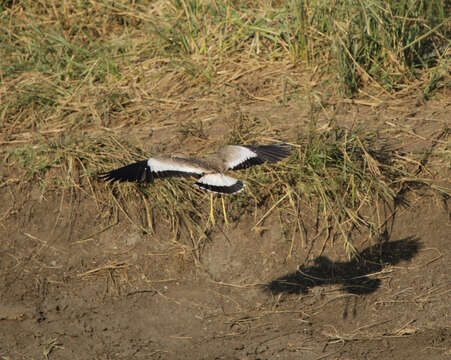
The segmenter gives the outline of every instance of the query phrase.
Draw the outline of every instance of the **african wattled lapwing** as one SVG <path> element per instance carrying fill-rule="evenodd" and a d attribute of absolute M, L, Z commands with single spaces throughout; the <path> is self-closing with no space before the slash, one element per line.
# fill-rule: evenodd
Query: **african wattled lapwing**
<path fill-rule="evenodd" d="M 194 177 L 198 178 L 195 184 L 201 188 L 213 193 L 226 194 L 238 193 L 244 189 L 245 185 L 242 181 L 224 174 L 227 170 L 238 170 L 247 168 L 251 166 L 263 164 L 264 162 L 273 163 L 280 161 L 291 153 L 292 147 L 284 143 L 278 143 L 267 145 L 229 145 L 217 152 L 203 159 L 187 158 L 172 156 L 155 156 L 108 172 L 100 173 L 99 177 L 106 181 L 133 182 L 143 182 L 152 183 L 155 178 L 182 177 Z M 213 209 L 213 200 L 211 195 L 210 208 L 210 217 L 213 224 L 215 224 Z M 228 224 L 223 197 L 222 201 L 225 223 Z"/>

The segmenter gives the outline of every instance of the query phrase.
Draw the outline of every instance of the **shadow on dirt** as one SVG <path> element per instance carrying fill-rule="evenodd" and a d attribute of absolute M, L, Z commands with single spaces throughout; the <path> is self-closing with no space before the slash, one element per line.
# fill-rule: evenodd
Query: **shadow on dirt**
<path fill-rule="evenodd" d="M 409 237 L 401 240 L 387 242 L 369 247 L 362 251 L 357 258 L 347 262 L 334 262 L 325 256 L 320 256 L 314 260 L 314 265 L 306 267 L 301 265 L 298 271 L 284 276 L 270 282 L 264 287 L 273 294 L 285 293 L 294 294 L 307 294 L 309 288 L 329 284 L 342 284 L 342 289 L 348 293 L 357 294 L 368 294 L 374 292 L 379 288 L 381 280 L 373 277 L 372 274 L 382 271 L 387 265 L 394 265 L 403 260 L 409 260 L 418 253 L 421 245 L 417 239 Z"/>

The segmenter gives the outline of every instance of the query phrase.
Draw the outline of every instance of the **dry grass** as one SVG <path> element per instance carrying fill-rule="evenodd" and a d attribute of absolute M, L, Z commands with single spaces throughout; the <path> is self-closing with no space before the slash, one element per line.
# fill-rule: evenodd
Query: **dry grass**
<path fill-rule="evenodd" d="M 26 181 L 39 183 L 42 192 L 69 190 L 79 191 L 91 198 L 106 225 L 116 222 L 120 213 L 142 232 L 153 233 L 158 219 L 172 231 L 173 239 L 199 251 L 213 230 L 207 219 L 208 196 L 192 187 L 189 180 L 157 181 L 154 186 L 119 185 L 112 188 L 98 183 L 94 174 L 160 152 L 186 149 L 187 141 L 195 151 L 210 151 L 226 143 L 252 143 L 284 140 L 296 144 L 296 152 L 288 161 L 276 166 L 252 169 L 243 174 L 249 184 L 249 191 L 227 202 L 231 218 L 236 221 L 246 212 L 255 211 L 257 226 L 276 209 L 280 209 L 282 234 L 290 241 L 303 232 L 303 213 L 316 213 L 317 231 L 328 238 L 341 237 L 349 254 L 353 252 L 351 229 L 366 229 L 371 237 L 378 237 L 384 224 L 379 206 L 392 207 L 406 188 L 418 184 L 430 186 L 430 179 L 415 172 L 423 155 L 400 155 L 387 146 L 375 131 L 338 128 L 332 119 L 326 127 L 320 127 L 316 121 L 327 105 L 316 94 L 323 92 L 327 98 L 341 91 L 352 95 L 364 87 L 370 101 L 381 102 L 395 90 L 406 89 L 414 82 L 428 99 L 437 89 L 449 85 L 447 37 L 450 25 L 443 19 L 431 23 L 430 17 L 418 17 L 418 6 L 381 7 L 375 2 L 345 2 L 332 13 L 317 1 L 308 6 L 303 1 L 251 3 L 247 2 L 224 3 L 203 1 L 111 2 L 90 0 L 83 2 L 46 2 L 12 1 L 3 3 L 0 18 L 0 38 L 2 50 L 0 97 L 0 140 L 4 162 L 10 168 L 24 167 Z M 256 101 L 277 106 L 310 107 L 310 128 L 306 135 L 292 134 L 299 129 L 297 120 L 286 121 L 292 135 L 248 115 L 239 107 Z M 144 145 L 153 133 L 165 136 L 158 144 L 144 152 L 130 142 L 127 135 Z M 204 129 L 222 121 L 227 121 L 227 133 L 212 137 Z M 447 133 L 434 151 L 438 157 L 449 161 Z M 354 20 L 367 21 L 356 42 L 352 42 L 360 25 Z M 315 71 L 306 84 L 304 72 L 308 65 Z M 433 1 L 430 6 L 444 10 L 441 1 Z M 435 188 L 449 197 L 449 189 Z M 339 13 L 342 23 L 331 21 Z M 400 32 L 392 31 L 396 26 L 404 26 Z M 374 33 L 382 34 L 380 39 L 371 38 Z M 399 34 L 399 38 L 387 38 L 391 34 Z M 0 186 L 11 180 L 5 177 Z M 330 80 L 338 78 L 338 86 Z M 381 45 L 387 52 L 380 54 Z"/>

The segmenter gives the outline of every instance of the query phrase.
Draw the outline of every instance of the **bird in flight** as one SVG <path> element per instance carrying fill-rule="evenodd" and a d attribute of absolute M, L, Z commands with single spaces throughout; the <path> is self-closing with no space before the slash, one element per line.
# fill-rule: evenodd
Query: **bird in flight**
<path fill-rule="evenodd" d="M 245 185 L 241 180 L 225 175 L 228 170 L 238 170 L 265 163 L 275 163 L 289 156 L 292 150 L 290 145 L 283 143 L 277 143 L 268 145 L 227 145 L 219 151 L 203 159 L 177 157 L 173 156 L 157 156 L 130 164 L 112 171 L 100 173 L 99 177 L 105 181 L 116 182 L 143 182 L 152 183 L 154 179 L 173 177 L 197 177 L 196 185 L 212 193 L 227 194 L 238 193 L 244 189 Z M 215 224 L 213 209 L 213 199 L 211 195 L 210 208 L 210 220 Z M 228 224 L 225 208 L 224 199 L 222 200 L 225 224 Z"/>

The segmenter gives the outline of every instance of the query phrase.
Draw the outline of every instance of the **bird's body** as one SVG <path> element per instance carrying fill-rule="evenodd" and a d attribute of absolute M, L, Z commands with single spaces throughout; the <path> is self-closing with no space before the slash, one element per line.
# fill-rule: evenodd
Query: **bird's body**
<path fill-rule="evenodd" d="M 158 156 L 147 159 L 107 172 L 99 174 L 101 178 L 107 181 L 118 181 L 147 182 L 151 183 L 156 178 L 179 177 L 194 177 L 198 178 L 196 185 L 208 191 L 226 194 L 236 193 L 242 191 L 246 185 L 241 181 L 224 174 L 227 170 L 237 170 L 260 164 L 267 162 L 274 163 L 288 156 L 291 152 L 291 146 L 281 143 L 276 144 L 256 146 L 245 146 L 229 145 L 217 152 L 203 159 L 188 158 L 167 156 Z"/>

